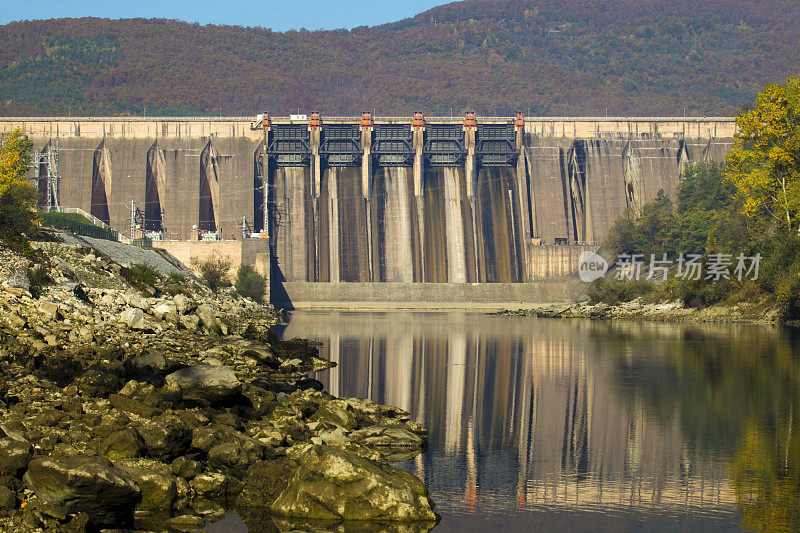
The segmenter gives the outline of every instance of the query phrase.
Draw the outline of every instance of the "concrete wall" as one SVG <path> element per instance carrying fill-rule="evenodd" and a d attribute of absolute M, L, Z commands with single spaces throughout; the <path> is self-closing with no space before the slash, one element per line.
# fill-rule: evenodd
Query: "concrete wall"
<path fill-rule="evenodd" d="M 589 245 L 542 245 L 529 247 L 529 256 L 531 276 L 532 280 L 542 280 L 570 277 L 577 271 L 579 259 L 582 252 L 587 251 L 593 251 L 598 247 Z"/>
<path fill-rule="evenodd" d="M 524 308 L 536 303 L 571 302 L 585 290 L 586 284 L 579 282 L 558 282 L 540 281 L 528 283 L 495 283 L 489 284 L 455 283 L 363 283 L 285 282 L 272 285 L 272 302 L 279 306 L 298 309 L 358 309 L 367 310 L 426 309 L 449 309 L 494 310 Z"/>
<path fill-rule="evenodd" d="M 213 254 L 218 253 L 231 261 L 230 275 L 233 280 L 240 265 L 244 264 L 254 266 L 258 272 L 265 276 L 269 276 L 269 271 L 267 258 L 269 253 L 269 244 L 267 239 L 244 239 L 246 240 L 220 242 L 182 241 L 153 241 L 153 247 L 164 249 L 185 265 L 195 271 L 198 271 L 192 264 L 192 260 L 204 260 Z"/>

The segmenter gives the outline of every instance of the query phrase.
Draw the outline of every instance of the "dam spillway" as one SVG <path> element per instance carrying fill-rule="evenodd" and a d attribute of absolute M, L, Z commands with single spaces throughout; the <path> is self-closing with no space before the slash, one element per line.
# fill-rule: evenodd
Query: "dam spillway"
<path fill-rule="evenodd" d="M 176 240 L 196 239 L 199 233 L 212 233 L 221 239 L 242 239 L 254 232 L 268 233 L 272 279 L 278 282 L 427 284 L 520 283 L 565 273 L 577 250 L 603 241 L 614 221 L 629 209 L 636 211 L 661 190 L 674 197 L 683 167 L 694 162 L 724 159 L 737 129 L 733 118 L 608 118 L 474 117 L 331 118 L 312 115 L 312 119 L 273 118 L 254 123 L 253 118 L 0 118 L 0 133 L 20 127 L 31 137 L 41 160 L 30 176 L 42 189 L 45 162 L 58 153 L 58 204 L 85 210 L 125 234 L 131 226 L 131 203 L 143 212 L 143 229 Z M 40 194 L 44 205 L 50 192 Z"/>

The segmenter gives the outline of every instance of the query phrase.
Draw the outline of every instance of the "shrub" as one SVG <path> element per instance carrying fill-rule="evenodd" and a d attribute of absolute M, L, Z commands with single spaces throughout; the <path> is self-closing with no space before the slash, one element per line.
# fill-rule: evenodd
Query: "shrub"
<path fill-rule="evenodd" d="M 800 279 L 793 275 L 793 279 L 784 280 L 779 286 L 776 292 L 776 296 L 778 309 L 778 318 L 781 323 L 795 323 L 800 320 Z"/>
<path fill-rule="evenodd" d="M 187 295 L 191 294 L 186 290 L 187 280 L 186 275 L 178 271 L 172 271 L 168 276 L 165 284 L 163 288 L 164 292 L 172 296 L 182 293 Z"/>
<path fill-rule="evenodd" d="M 171 271 L 167 278 L 167 284 L 172 285 L 180 285 L 186 282 L 186 276 L 182 272 L 176 271 Z"/>
<path fill-rule="evenodd" d="M 250 298 L 259 303 L 262 301 L 266 293 L 266 278 L 254 270 L 254 266 L 242 264 L 238 269 L 235 287 L 238 293 L 242 296 Z"/>
<path fill-rule="evenodd" d="M 712 281 L 702 278 L 698 280 L 679 280 L 677 292 L 679 298 L 685 306 L 690 307 L 699 308 L 708 307 L 727 300 L 735 292 L 738 287 L 732 280 L 722 280 Z"/>
<path fill-rule="evenodd" d="M 151 266 L 143 264 L 136 264 L 128 269 L 123 269 L 123 274 L 127 281 L 135 285 L 155 286 L 160 277 L 157 271 Z"/>
<path fill-rule="evenodd" d="M 615 305 L 622 302 L 626 302 L 648 293 L 652 290 L 652 285 L 648 282 L 644 280 L 619 280 L 615 278 L 602 278 L 597 280 L 588 294 L 589 298 L 591 304 L 603 303 L 609 305 Z"/>
<path fill-rule="evenodd" d="M 38 299 L 45 287 L 52 285 L 53 281 L 49 274 L 47 269 L 41 265 L 36 266 L 36 267 L 28 269 L 26 273 L 30 285 L 29 290 L 32 296 Z"/>
<path fill-rule="evenodd" d="M 192 258 L 191 263 L 199 272 L 201 277 L 206 284 L 212 291 L 217 292 L 220 287 L 229 284 L 229 272 L 232 265 L 232 261 L 226 257 L 222 256 L 220 252 L 216 250 L 204 259 Z"/>

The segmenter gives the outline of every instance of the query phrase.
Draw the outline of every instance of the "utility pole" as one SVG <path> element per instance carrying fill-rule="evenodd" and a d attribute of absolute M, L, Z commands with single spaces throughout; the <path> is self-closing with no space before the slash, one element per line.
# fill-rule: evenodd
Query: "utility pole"
<path fill-rule="evenodd" d="M 131 200 L 131 225 L 130 230 L 131 236 L 131 240 L 132 242 L 135 238 L 135 229 L 136 209 L 136 205 L 135 200 Z"/>
<path fill-rule="evenodd" d="M 59 140 L 56 136 L 56 145 L 54 157 L 54 171 L 50 181 L 51 181 L 51 186 L 53 198 L 53 202 L 55 205 L 56 211 L 60 211 L 59 198 L 59 184 L 60 180 L 59 167 Z"/>

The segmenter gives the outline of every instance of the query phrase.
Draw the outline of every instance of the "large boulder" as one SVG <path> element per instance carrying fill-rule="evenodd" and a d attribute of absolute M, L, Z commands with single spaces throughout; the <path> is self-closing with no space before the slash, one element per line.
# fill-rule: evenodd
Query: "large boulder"
<path fill-rule="evenodd" d="M 436 521 L 432 502 L 422 481 L 406 472 L 382 463 L 377 463 L 335 447 L 307 445 L 292 451 L 288 456 L 298 464 L 290 476 L 285 472 L 281 474 L 282 479 L 288 477 L 285 487 L 271 487 L 268 495 L 278 493 L 271 502 L 264 498 L 264 504 L 270 512 L 281 516 L 328 520 L 393 521 Z M 246 481 L 241 503 L 258 501 L 247 497 L 257 491 L 259 482 L 250 475 Z"/>
<path fill-rule="evenodd" d="M 18 473 L 26 468 L 31 458 L 32 447 L 27 441 L 8 438 L 0 439 L 0 475 L 5 475 L 16 476 Z"/>
<path fill-rule="evenodd" d="M 170 466 L 156 461 L 145 459 L 115 461 L 115 466 L 126 473 L 134 480 L 141 490 L 142 498 L 138 508 L 159 512 L 170 512 L 177 496 L 177 487 L 175 477 Z"/>
<path fill-rule="evenodd" d="M 347 429 L 355 429 L 357 426 L 357 422 L 354 409 L 343 400 L 334 399 L 324 403 L 320 407 L 311 418 L 311 420 L 317 420 L 332 423 Z"/>
<path fill-rule="evenodd" d="M 107 460 L 101 458 L 82 455 L 39 458 L 31 460 L 24 478 L 26 484 L 42 501 L 65 507 L 69 513 L 86 513 L 94 525 L 100 527 L 133 527 L 134 511 L 141 498 L 141 491 L 132 478 L 124 472 L 116 468 Z"/>
<path fill-rule="evenodd" d="M 183 401 L 197 403 L 203 405 L 215 405 L 221 402 L 226 402 L 240 395 L 242 391 L 242 384 L 230 368 L 220 365 L 213 365 L 201 364 L 184 368 L 170 374 L 166 378 L 167 386 L 179 388 Z"/>
<path fill-rule="evenodd" d="M 132 427 L 128 427 L 120 431 L 116 431 L 98 443 L 95 447 L 99 453 L 112 460 L 125 459 L 132 459 L 140 457 L 145 451 L 144 441 L 138 431 Z"/>

